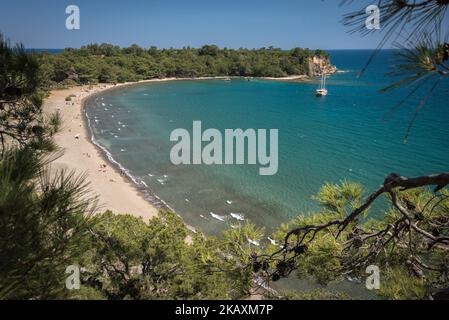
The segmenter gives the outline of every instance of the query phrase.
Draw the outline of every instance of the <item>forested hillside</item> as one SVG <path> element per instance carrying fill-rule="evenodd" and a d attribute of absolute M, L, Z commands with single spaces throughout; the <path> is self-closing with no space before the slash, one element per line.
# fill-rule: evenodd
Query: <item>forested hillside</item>
<path fill-rule="evenodd" d="M 328 54 L 323 51 L 298 48 L 288 51 L 271 47 L 259 49 L 222 49 L 214 45 L 206 45 L 199 49 L 192 48 L 174 49 L 159 49 L 155 47 L 145 49 L 136 45 L 126 48 L 122 48 L 107 44 L 98 45 L 94 44 L 77 49 L 66 49 L 60 54 L 39 53 L 41 60 L 45 79 L 52 85 L 58 84 L 71 85 L 75 84 L 128 82 L 148 79 L 172 77 L 187 78 L 209 76 L 279 77 L 294 75 L 313 75 L 317 72 L 316 61 L 318 61 L 328 68 L 330 64 Z"/>

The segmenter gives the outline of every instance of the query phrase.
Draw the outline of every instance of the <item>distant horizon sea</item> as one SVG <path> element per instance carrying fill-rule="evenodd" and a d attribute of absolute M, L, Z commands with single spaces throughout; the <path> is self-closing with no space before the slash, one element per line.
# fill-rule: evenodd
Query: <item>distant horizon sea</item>
<path fill-rule="evenodd" d="M 329 96 L 321 98 L 314 97 L 317 83 L 298 83 L 261 80 L 248 81 L 237 79 L 227 82 L 220 80 L 202 80 L 141 84 L 109 91 L 91 98 L 86 102 L 86 111 L 95 140 L 134 180 L 153 202 L 157 202 L 156 195 L 182 216 L 186 223 L 211 234 L 216 234 L 228 226 L 242 223 L 241 218 L 251 221 L 270 230 L 300 214 L 312 214 L 320 209 L 312 198 L 325 183 L 339 183 L 345 179 L 363 184 L 368 195 L 382 184 L 386 176 L 393 172 L 406 176 L 418 176 L 447 171 L 449 150 L 449 114 L 447 110 L 449 95 L 446 85 L 441 84 L 417 118 L 407 144 L 403 144 L 403 139 L 410 121 L 425 92 L 411 98 L 396 112 L 386 119 L 386 113 L 407 95 L 407 88 L 383 94 L 378 91 L 394 80 L 386 76 L 395 60 L 394 52 L 389 50 L 380 51 L 364 75 L 358 78 L 359 71 L 364 67 L 373 51 L 367 50 L 330 50 L 331 59 L 340 71 L 328 78 Z M 208 166 L 174 165 L 170 163 L 170 134 L 174 129 L 184 128 L 191 132 L 194 120 L 202 120 L 203 129 L 216 128 L 223 132 L 227 129 L 279 129 L 279 172 L 273 176 L 259 176 L 258 171 L 259 166 L 239 165 Z M 372 217 L 380 216 L 381 210 L 373 210 Z"/>

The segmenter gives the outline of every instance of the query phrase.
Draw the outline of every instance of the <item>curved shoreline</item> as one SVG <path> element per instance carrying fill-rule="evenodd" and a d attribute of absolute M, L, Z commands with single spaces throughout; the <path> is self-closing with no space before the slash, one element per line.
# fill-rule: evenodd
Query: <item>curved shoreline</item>
<path fill-rule="evenodd" d="M 176 211 L 172 208 L 162 199 L 156 194 L 150 190 L 148 185 L 143 181 L 133 176 L 128 169 L 123 166 L 122 164 L 115 160 L 109 150 L 105 147 L 96 139 L 91 123 L 90 119 L 87 113 L 87 100 L 82 103 L 83 116 L 90 139 L 91 143 L 100 150 L 101 154 L 105 161 L 109 162 L 109 165 L 120 174 L 126 176 L 130 183 L 134 184 L 134 185 L 138 192 L 142 193 L 142 196 L 153 206 L 158 209 L 167 210 L 175 212 Z M 86 100 L 93 99 L 96 94 L 86 98 Z M 104 92 L 98 93 L 103 94 Z"/>
<path fill-rule="evenodd" d="M 200 77 L 196 78 L 174 78 L 154 79 L 118 84 L 99 84 L 92 86 L 82 86 L 52 91 L 50 96 L 45 102 L 45 112 L 52 112 L 58 111 L 62 114 L 64 128 L 61 133 L 56 136 L 56 143 L 65 150 L 64 156 L 55 162 L 55 166 L 80 172 L 88 172 L 88 179 L 94 192 L 99 195 L 99 199 L 103 209 L 112 211 L 118 214 L 129 214 L 145 218 L 151 218 L 157 216 L 160 210 L 168 210 L 176 212 L 173 208 L 154 192 L 142 181 L 131 174 L 128 169 L 114 159 L 110 151 L 97 141 L 86 109 L 89 101 L 110 91 L 143 84 L 177 81 L 220 80 L 229 77 Z M 260 78 L 261 80 L 280 81 L 293 81 L 292 76 L 287 79 L 274 79 Z M 70 102 L 65 101 L 66 96 L 75 96 Z M 78 138 L 75 138 L 76 129 L 79 129 Z M 191 231 L 196 232 L 196 228 L 188 226 Z M 231 77 L 235 79 L 240 79 L 243 77 Z M 97 177 L 99 172 L 102 177 Z"/>
<path fill-rule="evenodd" d="M 109 84 L 99 84 L 91 86 L 82 86 L 52 91 L 44 104 L 45 113 L 60 112 L 63 122 L 63 127 L 60 133 L 55 138 L 56 142 L 64 151 L 64 155 L 52 164 L 52 168 L 74 170 L 78 173 L 88 172 L 88 181 L 93 192 L 99 196 L 100 206 L 99 212 L 110 210 L 117 214 L 129 214 L 147 219 L 157 216 L 160 210 L 168 210 L 176 212 L 173 208 L 155 193 L 151 191 L 151 187 L 130 174 L 129 170 L 116 161 L 108 150 L 97 141 L 93 131 L 87 111 L 89 101 L 110 91 L 147 83 L 156 83 L 173 81 L 206 80 L 223 79 L 227 77 L 203 77 L 194 79 L 176 78 L 154 79 L 113 85 Z M 196 228 L 186 225 L 192 232 L 196 232 Z M 72 96 L 72 101 L 66 102 L 67 96 Z"/>
<path fill-rule="evenodd" d="M 113 85 L 88 95 L 83 98 L 81 102 L 81 109 L 83 117 L 85 129 L 87 132 L 91 144 L 97 148 L 104 160 L 108 163 L 110 167 L 118 173 L 124 175 L 128 181 L 136 190 L 144 200 L 149 202 L 152 206 L 158 210 L 166 210 L 175 213 L 182 218 L 182 216 L 164 200 L 151 189 L 145 182 L 131 174 L 129 170 L 125 167 L 113 157 L 109 150 L 98 141 L 95 136 L 91 121 L 87 112 L 88 102 L 95 98 L 103 95 L 109 91 L 112 91 L 134 86 L 153 83 L 180 81 L 220 80 L 228 78 L 226 77 L 200 77 L 198 78 L 168 78 L 147 80 L 135 82 Z M 185 223 L 186 227 L 193 233 L 197 233 L 197 228 Z M 189 241 L 190 237 L 186 240 Z"/>
<path fill-rule="evenodd" d="M 168 205 L 163 207 L 161 199 L 158 206 L 155 201 L 150 201 L 153 195 L 139 185 L 137 180 L 133 180 L 129 175 L 124 175 L 122 169 L 126 170 L 110 155 L 109 151 L 96 141 L 89 124 L 89 120 L 85 112 L 87 100 L 111 90 L 138 84 L 143 82 L 135 82 L 116 85 L 105 84 L 92 86 L 84 86 L 52 91 L 49 97 L 45 100 L 44 109 L 46 113 L 59 112 L 63 121 L 63 127 L 61 131 L 55 138 L 57 145 L 64 150 L 63 156 L 52 163 L 52 169 L 63 169 L 76 171 L 76 174 L 87 173 L 87 180 L 92 191 L 98 196 L 100 205 L 98 212 L 110 210 L 117 214 L 129 214 L 146 219 L 150 219 L 158 215 L 160 209 L 169 209 Z M 72 101 L 66 102 L 67 96 L 72 96 Z M 172 79 L 163 79 L 164 82 Z M 154 82 L 163 80 L 154 80 Z"/>

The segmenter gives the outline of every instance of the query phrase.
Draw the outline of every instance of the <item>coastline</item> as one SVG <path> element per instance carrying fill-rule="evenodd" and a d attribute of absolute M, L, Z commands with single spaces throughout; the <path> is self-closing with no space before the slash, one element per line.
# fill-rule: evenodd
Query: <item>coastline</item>
<path fill-rule="evenodd" d="M 55 140 L 57 144 L 64 152 L 62 156 L 52 163 L 52 169 L 60 169 L 75 170 L 76 174 L 87 173 L 89 186 L 99 198 L 99 212 L 110 210 L 117 214 L 128 214 L 146 219 L 150 219 L 158 215 L 159 210 L 164 209 L 175 211 L 154 193 L 149 192 L 143 188 L 139 188 L 140 183 L 127 173 L 127 170 L 112 158 L 107 150 L 96 141 L 91 129 L 88 116 L 85 111 L 87 100 L 111 90 L 142 84 L 175 81 L 227 79 L 223 76 L 217 77 L 179 78 L 168 78 L 147 80 L 117 84 L 101 84 L 80 86 L 51 91 L 44 104 L 44 112 L 48 114 L 56 111 L 60 113 L 63 123 L 61 131 L 56 135 Z M 257 78 L 262 80 L 287 81 L 304 80 L 308 76 L 293 76 L 282 78 Z M 72 101 L 65 101 L 68 96 L 72 96 Z M 193 227 L 189 226 L 190 230 L 195 231 Z"/>
<path fill-rule="evenodd" d="M 99 204 L 98 213 L 110 210 L 116 214 L 129 214 L 137 217 L 141 217 L 146 221 L 157 216 L 160 210 L 169 210 L 176 212 L 157 195 L 151 192 L 146 188 L 141 188 L 142 184 L 135 180 L 120 163 L 114 160 L 107 150 L 96 141 L 85 110 L 87 100 L 111 90 L 119 89 L 140 84 L 176 81 L 189 81 L 223 79 L 229 78 L 224 76 L 217 77 L 179 78 L 167 78 L 146 80 L 116 84 L 102 84 L 78 86 L 65 89 L 52 90 L 44 103 L 44 114 L 59 112 L 63 123 L 61 130 L 55 137 L 55 141 L 63 152 L 62 156 L 54 161 L 51 165 L 51 170 L 73 170 L 77 174 L 87 173 L 87 181 L 92 192 L 98 196 Z M 196 228 L 186 225 L 190 231 L 196 232 Z M 68 96 L 72 97 L 72 101 L 65 101 Z"/>
<path fill-rule="evenodd" d="M 73 170 L 78 174 L 87 173 L 87 180 L 92 191 L 99 197 L 99 212 L 110 210 L 116 214 L 129 214 L 147 220 L 157 216 L 160 210 L 170 210 L 175 212 L 165 201 L 150 191 L 132 176 L 109 154 L 108 150 L 96 141 L 91 128 L 90 121 L 85 111 L 87 100 L 108 91 L 146 83 L 154 83 L 176 81 L 218 80 L 230 78 L 239 80 L 243 77 L 233 77 L 220 76 L 216 77 L 178 78 L 167 78 L 146 80 L 116 84 L 102 84 L 79 86 L 66 89 L 52 90 L 44 103 L 44 113 L 59 112 L 63 122 L 63 126 L 60 132 L 56 135 L 55 140 L 57 144 L 64 152 L 62 156 L 52 163 L 52 169 L 58 170 L 62 169 Z M 279 78 L 262 77 L 256 79 L 274 81 L 302 82 L 309 81 L 310 77 L 302 75 Z M 195 227 L 187 226 L 192 232 L 196 232 Z M 72 96 L 72 101 L 65 101 L 68 96 Z"/>
<path fill-rule="evenodd" d="M 287 82 L 298 82 L 300 83 L 309 82 L 313 81 L 313 77 L 311 77 L 307 75 L 292 75 L 294 76 L 278 77 L 261 77 L 257 79 L 274 81 Z"/>
<path fill-rule="evenodd" d="M 78 174 L 87 173 L 87 180 L 89 187 L 99 199 L 98 213 L 110 210 L 116 214 L 128 214 L 148 220 L 158 215 L 160 209 L 167 209 L 167 207 L 152 205 L 148 198 L 150 195 L 145 193 L 132 181 L 131 177 L 124 175 L 116 163 L 107 155 L 106 151 L 94 142 L 85 112 L 85 102 L 94 96 L 110 90 L 147 82 L 159 82 L 176 80 L 177 79 L 159 79 L 113 85 L 109 84 L 101 84 L 90 86 L 84 86 L 52 91 L 44 104 L 44 113 L 59 112 L 63 122 L 62 130 L 55 136 L 55 141 L 64 153 L 61 157 L 54 161 L 51 166 L 52 170 L 73 170 Z M 68 102 L 65 98 L 72 95 L 72 101 Z"/>

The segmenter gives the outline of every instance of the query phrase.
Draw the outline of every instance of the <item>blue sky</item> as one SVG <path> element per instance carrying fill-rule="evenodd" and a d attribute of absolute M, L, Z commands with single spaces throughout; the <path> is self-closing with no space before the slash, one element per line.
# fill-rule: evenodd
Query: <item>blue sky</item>
<path fill-rule="evenodd" d="M 240 47 L 257 48 L 271 45 L 287 49 L 298 46 L 311 48 L 334 49 L 359 49 L 374 48 L 380 40 L 380 35 L 372 35 L 363 38 L 356 34 L 349 35 L 346 28 L 341 24 L 342 15 L 355 7 L 339 7 L 340 0 L 202 0 L 129 0 L 125 1 L 111 0 L 23 0 L 7 1 L 3 0 L 0 7 L 0 31 L 14 42 L 22 42 L 27 48 L 54 48 L 77 47 L 91 43 L 111 43 L 122 46 L 128 46 L 135 43 L 145 47 L 152 45 L 165 48 L 189 46 L 198 47 L 204 44 L 216 44 L 222 47 L 236 48 Z M 69 31 L 65 28 L 65 8 L 72 4 L 79 5 L 81 12 L 81 30 Z M 364 2 L 360 1 L 357 8 Z"/>

